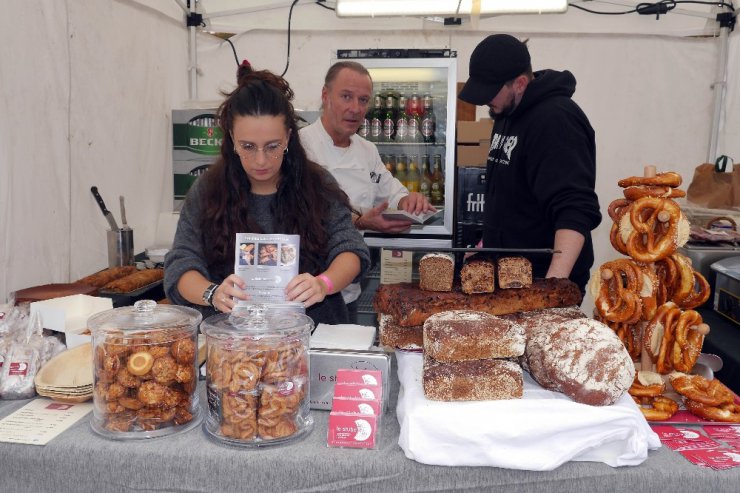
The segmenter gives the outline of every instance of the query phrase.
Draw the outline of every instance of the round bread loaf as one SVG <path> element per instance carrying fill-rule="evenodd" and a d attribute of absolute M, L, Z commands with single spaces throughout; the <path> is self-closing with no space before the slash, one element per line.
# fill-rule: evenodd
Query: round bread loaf
<path fill-rule="evenodd" d="M 534 379 L 544 387 L 562 392 L 577 402 L 592 405 L 609 405 L 615 402 L 631 385 L 634 379 L 635 369 L 629 353 L 614 332 L 606 325 L 593 319 L 584 318 L 564 321 L 554 326 L 543 323 L 530 328 L 525 355 L 526 367 Z"/>

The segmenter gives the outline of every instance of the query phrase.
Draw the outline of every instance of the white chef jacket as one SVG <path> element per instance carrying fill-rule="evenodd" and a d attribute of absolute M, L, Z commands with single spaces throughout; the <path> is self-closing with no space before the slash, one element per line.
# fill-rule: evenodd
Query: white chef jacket
<path fill-rule="evenodd" d="M 389 208 L 397 208 L 399 201 L 409 193 L 405 186 L 386 169 L 374 144 L 354 133 L 350 138 L 350 145 L 346 147 L 335 146 L 331 137 L 325 129 L 320 119 L 299 130 L 300 139 L 309 159 L 316 162 L 330 171 L 340 186 L 348 196 L 352 206 L 363 214 L 368 210 L 388 200 Z M 348 286 L 341 292 L 346 303 L 354 302 L 359 296 L 361 291 L 359 284 L 355 283 Z"/>

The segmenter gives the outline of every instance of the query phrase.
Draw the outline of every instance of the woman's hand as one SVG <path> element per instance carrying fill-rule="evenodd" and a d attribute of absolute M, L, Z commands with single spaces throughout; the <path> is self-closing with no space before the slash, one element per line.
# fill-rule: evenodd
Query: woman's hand
<path fill-rule="evenodd" d="M 244 291 L 246 288 L 246 283 L 240 277 L 235 274 L 231 274 L 217 287 L 212 300 L 213 305 L 219 312 L 230 313 L 236 304 L 238 300 L 249 300 L 249 295 Z"/>
<path fill-rule="evenodd" d="M 327 294 L 328 287 L 322 280 L 307 273 L 303 273 L 294 277 L 288 284 L 285 289 L 286 299 L 289 301 L 295 301 L 302 302 L 306 308 L 323 301 Z"/>

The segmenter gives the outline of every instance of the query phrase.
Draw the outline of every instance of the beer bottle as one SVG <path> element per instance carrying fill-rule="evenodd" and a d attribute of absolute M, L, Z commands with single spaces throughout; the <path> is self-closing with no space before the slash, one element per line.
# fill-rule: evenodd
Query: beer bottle
<path fill-rule="evenodd" d="M 411 192 L 419 192 L 421 183 L 421 176 L 419 172 L 418 165 L 418 155 L 414 154 L 409 156 L 407 171 L 406 184 L 406 188 Z"/>
<path fill-rule="evenodd" d="M 399 180 L 403 186 L 407 186 L 406 160 L 406 154 L 400 154 L 397 159 L 395 173 L 395 178 Z"/>
<path fill-rule="evenodd" d="M 372 116 L 370 120 L 370 131 L 368 140 L 375 142 L 379 142 L 381 138 L 382 132 L 382 99 L 380 94 L 376 94 L 374 98 L 374 107 L 372 111 Z"/>
<path fill-rule="evenodd" d="M 371 121 L 373 110 L 373 108 L 368 105 L 368 109 L 363 118 L 363 121 L 358 129 L 357 134 L 361 137 L 369 140 L 371 125 L 370 121 Z"/>
<path fill-rule="evenodd" d="M 395 135 L 395 126 L 394 97 L 390 94 L 386 97 L 385 110 L 383 119 L 382 136 L 381 142 L 392 142 Z"/>
<path fill-rule="evenodd" d="M 432 205 L 439 206 L 444 206 L 444 177 L 442 173 L 442 169 L 441 154 L 435 154 L 433 158 L 431 180 L 431 189 Z"/>
<path fill-rule="evenodd" d="M 432 96 L 426 93 L 423 97 L 423 113 L 421 119 L 421 131 L 424 143 L 435 143 L 436 123 L 436 118 L 434 114 L 433 107 Z"/>
<path fill-rule="evenodd" d="M 420 127 L 421 122 L 420 119 L 420 106 L 419 97 L 415 92 L 409 99 L 407 106 L 408 125 L 407 136 L 407 141 L 416 143 L 424 141 L 423 140 Z"/>
<path fill-rule="evenodd" d="M 432 202 L 431 194 L 431 190 L 432 182 L 430 168 L 430 160 L 428 154 L 423 154 L 421 162 L 421 168 L 420 172 L 421 176 L 420 190 L 419 190 L 430 203 Z"/>
<path fill-rule="evenodd" d="M 391 174 L 392 175 L 394 175 L 395 171 L 395 155 L 391 154 L 386 154 L 388 155 L 382 155 L 382 159 L 384 164 L 386 168 Z"/>
<path fill-rule="evenodd" d="M 398 143 L 402 143 L 407 141 L 408 131 L 408 116 L 406 112 L 406 105 L 407 101 L 405 96 L 401 95 L 399 99 L 399 104 L 396 122 L 396 134 L 395 141 Z"/>

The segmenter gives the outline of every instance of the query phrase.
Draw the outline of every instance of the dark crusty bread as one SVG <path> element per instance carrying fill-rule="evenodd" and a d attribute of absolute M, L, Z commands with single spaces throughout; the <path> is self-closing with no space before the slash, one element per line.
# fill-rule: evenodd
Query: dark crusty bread
<path fill-rule="evenodd" d="M 583 318 L 562 321 L 553 325 L 552 319 L 542 318 L 539 323 L 530 325 L 527 329 L 528 339 L 523 361 L 526 368 L 537 382 L 545 388 L 561 392 L 567 395 L 577 402 L 592 405 L 609 405 L 615 402 L 632 384 L 636 372 L 631 358 L 625 347 L 613 331 L 607 326 L 593 319 Z"/>
<path fill-rule="evenodd" d="M 410 350 L 421 350 L 423 347 L 423 326 L 402 327 L 395 323 L 391 315 L 381 314 L 379 317 L 379 343 L 383 346 L 399 349 Z"/>
<path fill-rule="evenodd" d="M 468 401 L 514 399 L 522 398 L 523 390 L 522 369 L 518 364 L 509 360 L 499 359 L 477 360 L 453 362 L 439 362 L 425 355 L 422 378 L 424 394 L 428 399 L 442 401 Z"/>
<path fill-rule="evenodd" d="M 499 315 L 547 308 L 577 305 L 581 303 L 581 294 L 577 285 L 567 279 L 549 278 L 535 280 L 529 288 L 500 290 L 490 293 L 468 295 L 456 289 L 451 292 L 435 292 L 423 291 L 413 283 L 381 284 L 376 292 L 374 306 L 376 312 L 390 314 L 398 325 L 406 327 L 423 325 L 424 321 L 432 314 L 455 309 L 466 309 L 485 312 L 495 315 Z"/>
<path fill-rule="evenodd" d="M 80 279 L 75 282 L 100 288 L 115 280 L 129 275 L 137 271 L 136 266 L 118 266 L 114 267 L 108 268 Z"/>
<path fill-rule="evenodd" d="M 500 257 L 497 262 L 498 285 L 501 289 L 522 288 L 532 285 L 532 265 L 530 261 L 523 257 Z"/>
<path fill-rule="evenodd" d="M 146 269 L 134 272 L 134 273 L 106 284 L 103 288 L 111 292 L 124 293 L 131 292 L 163 279 L 164 275 L 163 269 L 156 268 L 152 269 Z"/>
<path fill-rule="evenodd" d="M 442 253 L 430 253 L 423 256 L 419 262 L 419 267 L 420 289 L 430 291 L 451 291 L 454 278 L 454 258 L 450 255 Z"/>
<path fill-rule="evenodd" d="M 509 358 L 521 356 L 525 348 L 525 333 L 523 327 L 509 320 L 483 312 L 464 310 L 452 310 L 431 315 L 424 323 L 424 350 L 426 355 L 441 362 L 499 358 Z"/>
<path fill-rule="evenodd" d="M 462 266 L 460 274 L 461 288 L 463 292 L 468 294 L 479 293 L 489 293 L 495 291 L 495 261 L 489 257 L 477 254 L 468 258 Z"/>

